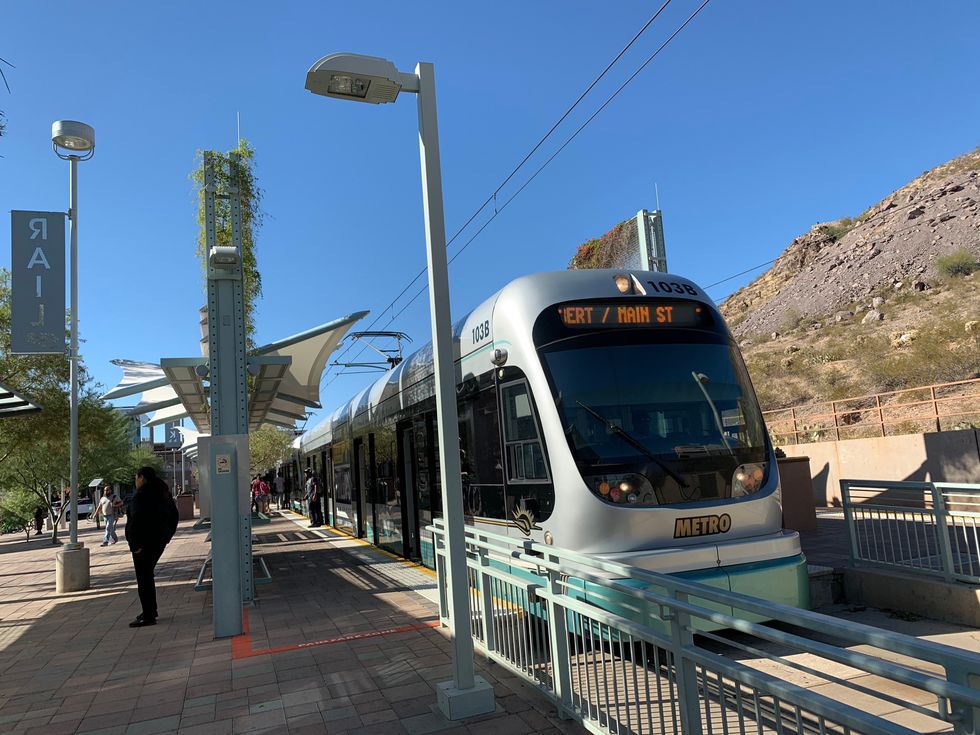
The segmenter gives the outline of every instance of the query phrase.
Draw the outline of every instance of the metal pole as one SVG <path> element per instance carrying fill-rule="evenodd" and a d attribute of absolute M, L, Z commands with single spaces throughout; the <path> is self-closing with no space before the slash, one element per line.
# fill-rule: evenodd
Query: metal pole
<path fill-rule="evenodd" d="M 453 634 L 453 682 L 456 689 L 471 689 L 474 685 L 473 642 L 470 632 L 470 616 L 467 579 L 458 428 L 446 245 L 435 95 L 434 71 L 432 63 L 418 63 L 415 72 L 419 80 L 417 99 L 424 214 L 426 229 L 428 271 L 438 434 L 443 512 L 446 524 L 450 617 Z"/>
<path fill-rule="evenodd" d="M 69 360 L 70 364 L 70 487 L 69 495 L 70 501 L 70 539 L 69 548 L 79 548 L 77 537 L 78 515 L 77 511 L 78 477 L 78 317 L 77 272 L 77 235 L 78 223 L 77 200 L 77 156 L 70 156 L 70 202 L 69 217 L 71 225 L 70 252 L 70 289 L 71 311 Z"/>

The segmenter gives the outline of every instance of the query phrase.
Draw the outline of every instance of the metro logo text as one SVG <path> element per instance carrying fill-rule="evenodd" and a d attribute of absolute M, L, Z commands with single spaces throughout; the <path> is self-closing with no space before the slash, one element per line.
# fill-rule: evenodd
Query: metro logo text
<path fill-rule="evenodd" d="M 731 517 L 727 514 L 679 518 L 675 520 L 674 538 L 679 538 L 718 534 L 728 532 L 731 527 Z"/>

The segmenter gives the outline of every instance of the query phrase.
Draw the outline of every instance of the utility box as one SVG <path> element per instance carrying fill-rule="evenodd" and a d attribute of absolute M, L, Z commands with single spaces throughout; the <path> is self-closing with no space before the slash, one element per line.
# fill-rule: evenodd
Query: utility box
<path fill-rule="evenodd" d="M 176 496 L 175 500 L 177 507 L 180 521 L 194 519 L 194 500 L 193 495 L 187 494 Z"/>
<path fill-rule="evenodd" d="M 799 531 L 815 531 L 817 527 L 809 457 L 781 457 L 777 461 L 781 489 L 783 524 L 783 528 Z"/>

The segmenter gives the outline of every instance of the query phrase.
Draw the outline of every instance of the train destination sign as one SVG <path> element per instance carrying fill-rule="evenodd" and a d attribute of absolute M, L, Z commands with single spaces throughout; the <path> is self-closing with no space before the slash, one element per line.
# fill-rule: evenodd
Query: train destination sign
<path fill-rule="evenodd" d="M 704 326 L 710 323 L 710 319 L 705 308 L 698 304 L 687 302 L 661 302 L 625 303 L 620 301 L 608 303 L 585 303 L 565 304 L 558 307 L 558 311 L 563 324 L 571 328 L 658 327 L 687 327 Z"/>

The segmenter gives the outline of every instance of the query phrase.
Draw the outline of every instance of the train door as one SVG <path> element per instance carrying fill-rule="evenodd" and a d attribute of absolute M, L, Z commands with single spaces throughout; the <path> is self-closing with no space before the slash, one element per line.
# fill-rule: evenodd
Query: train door
<path fill-rule="evenodd" d="M 333 523 L 338 529 L 347 530 L 352 534 L 356 533 L 355 509 L 356 505 L 354 500 L 349 451 L 349 445 L 346 441 L 334 442 L 331 448 L 331 467 L 333 471 L 333 480 L 334 512 Z"/>
<path fill-rule="evenodd" d="M 441 484 L 439 474 L 439 458 L 436 449 L 438 440 L 434 410 L 416 418 L 414 424 L 414 438 L 416 462 L 416 485 L 418 489 L 419 543 L 422 563 L 430 568 L 435 569 L 435 560 L 432 534 L 424 529 L 432 524 L 434 517 L 441 517 Z"/>
<path fill-rule="evenodd" d="M 321 459 L 320 462 L 321 472 L 319 476 L 321 484 L 323 499 L 323 511 L 326 525 L 333 525 L 334 513 L 334 497 L 333 484 L 331 481 L 332 474 L 328 452 L 325 448 L 320 455 Z"/>
<path fill-rule="evenodd" d="M 413 427 L 409 421 L 399 425 L 397 431 L 397 450 L 398 482 L 401 489 L 401 496 L 403 504 L 401 518 L 403 542 L 403 556 L 412 559 L 421 559 L 419 539 L 419 518 L 418 514 L 415 447 Z"/>
<path fill-rule="evenodd" d="M 367 501 L 366 496 L 368 469 L 365 465 L 367 452 L 362 438 L 356 438 L 353 445 L 354 449 L 353 466 L 354 473 L 353 494 L 353 506 L 355 510 L 356 521 L 354 525 L 354 534 L 358 537 L 365 537 L 367 532 L 365 526 Z"/>
<path fill-rule="evenodd" d="M 380 495 L 377 474 L 375 434 L 368 434 L 367 450 L 362 452 L 363 464 L 362 468 L 363 490 L 362 496 L 365 501 L 365 511 L 366 527 L 364 531 L 365 537 L 375 545 L 379 545 L 380 537 L 380 521 L 379 504 L 385 502 Z"/>

